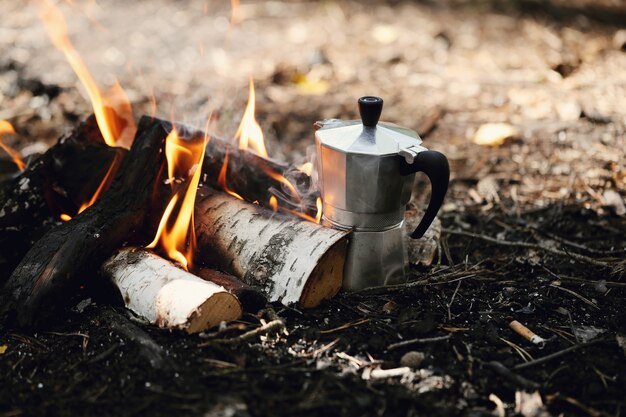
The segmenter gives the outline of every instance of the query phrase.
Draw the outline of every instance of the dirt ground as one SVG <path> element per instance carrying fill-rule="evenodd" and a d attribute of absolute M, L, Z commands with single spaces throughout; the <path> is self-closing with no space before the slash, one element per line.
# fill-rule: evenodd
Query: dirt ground
<path fill-rule="evenodd" d="M 117 78 L 133 103 L 136 115 L 152 112 L 152 95 L 157 101 L 156 115 L 202 126 L 212 112 L 212 133 L 231 138 L 246 105 L 248 78 L 253 77 L 257 91 L 257 117 L 266 135 L 270 156 L 302 163 L 311 158 L 312 122 L 330 117 L 355 118 L 357 97 L 370 93 L 386 99 L 382 119 L 419 130 L 428 147 L 445 153 L 451 162 L 452 179 L 447 201 L 440 214 L 444 229 L 437 263 L 429 268 L 414 269 L 408 284 L 341 295 L 310 312 L 276 305 L 208 334 L 189 336 L 135 323 L 87 288 L 72 295 L 74 308 L 52 328 L 31 334 L 0 327 L 0 416 L 37 415 L 201 415 L 213 416 L 314 415 L 621 416 L 626 402 L 626 317 L 623 310 L 626 281 L 626 5 L 621 1 L 327 1 L 320 2 L 242 1 L 234 13 L 227 1 L 157 1 L 145 2 L 68 0 L 60 5 L 68 22 L 71 39 L 99 83 L 106 88 Z M 18 134 L 2 138 L 29 160 L 92 112 L 85 93 L 61 53 L 52 47 L 38 19 L 36 2 L 0 0 L 0 120 L 9 120 Z M 252 329 L 276 314 L 285 321 L 285 331 L 234 344 L 223 341 Z M 478 146 L 479 127 L 503 122 L 510 135 L 501 146 Z M 516 319 L 547 340 L 542 346 L 527 342 L 508 327 Z M 155 344 L 147 348 L 122 329 L 127 324 L 144 330 Z M 15 171 L 5 153 L 0 153 L 0 178 Z M 398 368 L 399 376 L 386 377 L 380 370 Z M 405 347 L 393 345 L 413 338 L 419 341 Z M 417 198 L 427 193 L 419 183 Z"/>

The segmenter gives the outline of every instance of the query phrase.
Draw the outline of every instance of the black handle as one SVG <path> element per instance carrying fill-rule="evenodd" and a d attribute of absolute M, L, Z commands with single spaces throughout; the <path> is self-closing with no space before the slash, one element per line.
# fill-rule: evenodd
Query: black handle
<path fill-rule="evenodd" d="M 443 203 L 448 188 L 450 172 L 448 160 L 442 153 L 435 151 L 429 150 L 418 153 L 411 165 L 403 159 L 400 166 L 400 171 L 401 175 L 409 175 L 418 172 L 422 172 L 427 175 L 431 183 L 431 195 L 428 207 L 420 223 L 410 237 L 416 239 L 421 238 L 434 220 Z"/>
<path fill-rule="evenodd" d="M 383 106 L 383 102 L 382 98 L 374 96 L 363 96 L 358 101 L 358 106 L 362 122 L 364 126 L 375 127 L 377 124 L 381 115 Z"/>

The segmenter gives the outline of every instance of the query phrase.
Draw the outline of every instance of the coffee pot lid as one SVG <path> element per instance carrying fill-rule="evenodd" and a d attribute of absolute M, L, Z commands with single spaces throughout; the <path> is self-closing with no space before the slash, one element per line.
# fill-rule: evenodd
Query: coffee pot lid
<path fill-rule="evenodd" d="M 416 132 L 408 128 L 398 126 L 392 123 L 378 122 L 382 112 L 383 102 L 382 98 L 371 96 L 364 96 L 359 99 L 358 103 L 361 120 L 344 121 L 336 119 L 331 119 L 317 124 L 318 129 L 316 133 L 322 146 L 329 147 L 345 153 L 350 153 L 385 156 L 398 153 L 403 149 L 421 145 L 422 141 Z"/>

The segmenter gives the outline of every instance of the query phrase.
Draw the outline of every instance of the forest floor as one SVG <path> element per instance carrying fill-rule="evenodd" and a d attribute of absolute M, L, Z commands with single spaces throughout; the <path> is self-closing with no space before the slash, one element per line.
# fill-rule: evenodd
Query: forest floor
<path fill-rule="evenodd" d="M 100 85 L 110 85 L 117 77 L 133 103 L 136 115 L 148 112 L 201 126 L 212 112 L 212 133 L 231 138 L 246 104 L 248 77 L 254 78 L 257 92 L 257 118 L 266 134 L 270 156 L 300 163 L 311 159 L 312 122 L 329 117 L 355 118 L 357 97 L 371 93 L 386 99 L 382 119 L 415 129 L 425 137 L 425 145 L 448 155 L 453 174 L 447 201 L 440 213 L 444 232 L 435 266 L 414 270 L 407 284 L 342 294 L 315 309 L 304 311 L 275 305 L 214 332 L 193 336 L 130 322 L 122 310 L 107 306 L 86 288 L 72 295 L 75 307 L 50 328 L 31 334 L 0 327 L 0 416 L 39 415 L 252 415 L 323 415 L 620 416 L 626 403 L 626 314 L 623 309 L 626 290 L 626 23 L 626 8 L 617 1 L 553 1 L 550 7 L 531 1 L 363 2 L 242 2 L 233 16 L 228 1 L 173 1 L 133 2 L 113 1 L 62 3 L 72 40 Z M 51 45 L 38 19 L 36 2 L 0 1 L 3 22 L 0 39 L 0 119 L 11 122 L 18 134 L 2 138 L 28 159 L 43 151 L 92 110 L 64 56 Z M 285 330 L 236 344 L 223 341 L 257 327 L 275 314 L 285 322 Z M 140 327 L 155 341 L 158 361 L 119 328 L 122 322 Z M 510 330 L 510 321 L 517 320 L 547 340 L 537 346 Z M 475 144 L 476 137 L 499 138 L 493 123 L 502 123 L 509 137 L 496 147 Z M 0 179 L 13 173 L 7 155 L 0 153 Z M 420 182 L 416 195 L 427 193 Z M 412 345 L 393 345 L 416 338 Z"/>

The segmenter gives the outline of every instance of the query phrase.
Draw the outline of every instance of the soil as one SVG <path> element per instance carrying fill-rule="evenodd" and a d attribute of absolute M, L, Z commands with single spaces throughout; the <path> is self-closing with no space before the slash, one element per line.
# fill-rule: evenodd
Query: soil
<path fill-rule="evenodd" d="M 447 202 L 439 214 L 444 228 L 437 262 L 429 268 L 414 268 L 407 284 L 342 294 L 315 309 L 302 311 L 277 304 L 201 335 L 190 336 L 145 325 L 111 302 L 87 278 L 71 297 L 73 307 L 48 327 L 31 333 L 0 327 L 0 416 L 37 415 L 205 415 L 209 416 L 316 415 L 620 416 L 626 399 L 626 318 L 623 309 L 626 286 L 626 208 L 626 72 L 626 7 L 617 1 L 579 1 L 303 2 L 241 2 L 232 22 L 229 2 L 125 2 L 114 0 L 100 3 L 71 1 L 61 5 L 68 21 L 70 37 L 100 84 L 111 85 L 113 73 L 128 93 L 137 114 L 151 113 L 152 94 L 156 99 L 158 115 L 202 125 L 212 109 L 212 132 L 225 137 L 233 136 L 247 99 L 247 77 L 253 76 L 257 91 L 257 118 L 265 131 L 271 156 L 303 163 L 311 156 L 312 122 L 329 117 L 356 118 L 356 97 L 374 93 L 386 99 L 383 118 L 420 131 L 428 147 L 445 152 L 451 163 L 453 175 Z M 37 18 L 37 3 L 0 2 L 4 22 L 0 44 L 0 118 L 11 122 L 19 134 L 1 138 L 31 160 L 92 111 L 63 55 L 51 46 Z M 500 146 L 484 147 L 472 142 L 480 126 L 497 122 L 507 123 L 517 131 Z M 285 328 L 236 343 L 233 338 L 279 317 Z M 509 328 L 515 319 L 546 340 L 533 345 Z M 0 180 L 16 172 L 3 152 L 0 156 Z M 421 182 L 415 196 L 428 193 Z M 415 339 L 412 345 L 394 345 Z"/>

